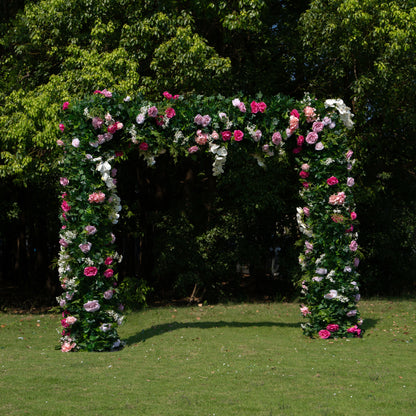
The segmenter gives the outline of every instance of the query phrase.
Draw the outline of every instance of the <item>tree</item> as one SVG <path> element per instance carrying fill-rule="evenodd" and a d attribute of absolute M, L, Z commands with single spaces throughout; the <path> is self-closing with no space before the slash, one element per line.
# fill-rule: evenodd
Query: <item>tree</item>
<path fill-rule="evenodd" d="M 59 103 L 89 94 L 96 89 L 111 88 L 125 94 L 141 93 L 150 98 L 159 97 L 163 90 L 185 93 L 193 92 L 207 94 L 218 92 L 228 94 L 241 90 L 248 94 L 262 90 L 266 93 L 291 92 L 296 89 L 296 72 L 302 69 L 294 58 L 298 42 L 295 31 L 297 19 L 306 7 L 307 1 L 244 0 L 211 2 L 202 0 L 186 1 L 79 0 L 69 2 L 62 0 L 41 0 L 34 2 L 27 2 L 24 9 L 2 26 L 0 44 L 3 54 L 0 66 L 0 105 L 2 109 L 0 120 L 0 176 L 3 180 L 2 188 L 11 187 L 13 196 L 27 191 L 36 205 L 42 205 L 42 195 L 31 193 L 32 189 L 43 189 L 45 194 L 54 196 L 57 179 L 57 157 L 55 143 L 59 133 Z M 29 220 L 24 207 L 11 197 L 1 215 L 3 223 L 10 224 L 10 215 L 17 212 L 15 220 L 23 230 L 28 230 Z M 9 226 L 2 234 L 6 245 L 17 244 L 18 237 Z M 33 238 L 25 231 L 21 236 L 20 246 Z"/>
<path fill-rule="evenodd" d="M 356 123 L 353 139 L 356 153 L 361 163 L 361 193 L 357 195 L 361 225 L 361 244 L 366 248 L 365 252 L 367 259 L 362 270 L 369 292 L 399 293 L 404 290 L 412 290 L 415 274 L 415 213 L 413 209 L 416 194 L 415 165 L 416 148 L 414 138 L 416 134 L 416 61 L 415 46 L 416 2 L 402 0 L 383 2 L 372 0 L 358 1 L 354 0 L 334 1 L 313 0 L 301 19 L 300 26 L 305 54 L 305 71 L 311 91 L 319 95 L 336 95 L 349 98 L 352 104 Z"/>

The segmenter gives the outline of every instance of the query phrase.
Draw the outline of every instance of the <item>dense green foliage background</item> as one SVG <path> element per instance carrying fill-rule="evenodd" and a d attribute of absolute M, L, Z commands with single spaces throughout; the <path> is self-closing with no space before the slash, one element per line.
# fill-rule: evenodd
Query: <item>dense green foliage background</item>
<path fill-rule="evenodd" d="M 290 1 L 266 0 L 212 1 L 51 0 L 9 1 L 0 21 L 0 192 L 1 286 L 17 287 L 20 293 L 56 293 L 57 272 L 49 267 L 57 253 L 58 214 L 56 146 L 59 104 L 106 87 L 127 94 L 141 93 L 150 98 L 160 97 L 161 92 L 236 95 L 241 91 L 246 95 L 283 93 L 300 98 L 306 90 L 322 98 L 343 97 L 356 114 L 351 140 L 361 172 L 356 192 L 360 222 L 360 245 L 366 257 L 361 266 L 363 293 L 400 293 L 414 290 L 416 258 L 415 212 L 416 62 L 415 46 L 416 2 L 363 0 Z M 294 216 L 298 185 L 289 166 L 271 166 L 263 171 L 252 161 L 229 158 L 227 174 L 217 181 L 210 176 L 210 161 L 186 159 L 174 164 L 169 157 L 160 157 L 154 170 L 132 155 L 120 170 L 120 194 L 126 206 L 119 241 L 125 257 L 125 283 L 135 291 L 137 284 L 154 287 L 153 297 L 188 296 L 198 284 L 196 294 L 211 299 L 226 296 L 268 295 L 281 297 L 293 294 L 292 281 L 298 273 Z M 271 248 L 281 246 L 279 275 L 275 278 L 270 274 Z M 237 264 L 251 264 L 250 279 L 236 272 Z"/>

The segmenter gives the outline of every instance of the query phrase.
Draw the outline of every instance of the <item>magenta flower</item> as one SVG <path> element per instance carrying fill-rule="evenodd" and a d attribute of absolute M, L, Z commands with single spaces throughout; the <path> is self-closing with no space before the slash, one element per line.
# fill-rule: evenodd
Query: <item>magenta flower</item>
<path fill-rule="evenodd" d="M 337 178 L 333 176 L 331 176 L 331 177 L 327 179 L 327 184 L 331 186 L 338 184 L 339 182 Z"/>
<path fill-rule="evenodd" d="M 234 135 L 234 140 L 239 142 L 240 141 L 243 139 L 244 133 L 240 130 L 234 130 L 233 137 Z"/>
<path fill-rule="evenodd" d="M 328 324 L 326 328 L 327 330 L 331 332 L 335 332 L 339 330 L 339 325 L 337 324 Z"/>
<path fill-rule="evenodd" d="M 163 94 L 164 97 L 168 99 L 172 99 L 173 98 L 172 94 L 168 93 L 170 92 L 164 91 Z"/>
<path fill-rule="evenodd" d="M 290 114 L 290 116 L 293 116 L 297 118 L 298 120 L 300 116 L 298 111 L 295 109 L 293 109 Z"/>
<path fill-rule="evenodd" d="M 305 178 L 309 177 L 309 173 L 305 171 L 301 171 L 299 174 L 300 177 L 304 179 L 307 179 Z"/>
<path fill-rule="evenodd" d="M 114 273 L 114 270 L 112 269 L 107 269 L 106 271 L 105 269 L 104 275 L 106 278 L 110 278 L 113 277 Z"/>
<path fill-rule="evenodd" d="M 250 105 L 251 109 L 251 112 L 254 114 L 258 113 L 260 111 L 258 103 L 254 101 L 252 101 Z"/>
<path fill-rule="evenodd" d="M 330 332 L 327 330 L 320 330 L 318 333 L 319 337 L 322 339 L 327 339 L 331 336 L 331 332 Z"/>
<path fill-rule="evenodd" d="M 64 212 L 67 212 L 72 208 L 68 205 L 67 201 L 63 201 L 61 205 L 61 207 Z"/>
<path fill-rule="evenodd" d="M 105 260 L 105 265 L 111 265 L 113 262 L 113 258 L 111 257 L 107 257 Z"/>
<path fill-rule="evenodd" d="M 142 142 L 141 144 L 140 142 L 139 149 L 143 151 L 147 151 L 149 148 L 149 147 L 148 143 L 144 142 Z"/>
<path fill-rule="evenodd" d="M 223 141 L 229 141 L 231 138 L 232 137 L 232 133 L 229 131 L 225 131 L 221 132 L 221 133 Z"/>
<path fill-rule="evenodd" d="M 61 177 L 60 180 L 60 184 L 63 186 L 65 186 L 69 184 L 69 182 L 68 178 L 64 177 Z"/>
<path fill-rule="evenodd" d="M 65 102 L 64 102 L 62 106 L 62 110 L 67 110 L 69 106 L 69 102 L 67 101 Z"/>
<path fill-rule="evenodd" d="M 59 126 L 59 130 L 60 128 L 61 132 L 64 132 L 65 128 L 64 124 L 60 123 Z"/>
<path fill-rule="evenodd" d="M 166 112 L 166 116 L 169 118 L 173 118 L 176 114 L 175 110 L 173 108 L 169 107 L 170 108 L 167 108 L 165 112 Z"/>
<path fill-rule="evenodd" d="M 352 220 L 354 220 L 358 217 L 357 216 L 356 212 L 352 211 L 354 212 L 351 212 L 350 216 Z"/>
<path fill-rule="evenodd" d="M 99 270 L 95 267 L 93 266 L 89 266 L 84 268 L 84 275 L 88 277 L 92 277 L 97 275 L 98 271 Z"/>

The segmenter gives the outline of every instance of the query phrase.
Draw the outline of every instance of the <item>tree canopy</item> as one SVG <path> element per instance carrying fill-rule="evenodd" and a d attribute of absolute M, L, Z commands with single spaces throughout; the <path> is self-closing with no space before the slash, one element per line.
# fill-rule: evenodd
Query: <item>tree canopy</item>
<path fill-rule="evenodd" d="M 321 98 L 342 97 L 352 108 L 356 127 L 351 137 L 353 148 L 360 162 L 360 191 L 356 198 L 361 215 L 361 245 L 368 259 L 362 265 L 369 292 L 397 290 L 397 274 L 401 275 L 400 289 L 412 290 L 416 262 L 414 196 L 416 192 L 414 164 L 416 127 L 415 48 L 416 2 L 400 0 L 381 2 L 374 0 L 235 0 L 231 1 L 121 0 L 46 0 L 30 1 L 12 0 L 0 21 L 0 107 L 0 176 L 3 195 L 0 218 L 1 234 L 17 236 L 39 217 L 33 207 L 44 201 L 53 206 L 58 161 L 55 143 L 59 133 L 59 103 L 84 96 L 97 89 L 110 88 L 126 95 L 139 93 L 150 99 L 159 99 L 161 92 L 231 95 L 241 91 L 245 95 L 284 93 L 300 99 L 306 90 Z"/>

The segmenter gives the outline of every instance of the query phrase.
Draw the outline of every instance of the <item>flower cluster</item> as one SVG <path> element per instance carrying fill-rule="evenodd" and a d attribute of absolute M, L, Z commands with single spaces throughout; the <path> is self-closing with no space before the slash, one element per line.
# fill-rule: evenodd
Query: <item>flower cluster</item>
<path fill-rule="evenodd" d="M 116 310 L 120 308 L 115 263 L 121 260 L 114 247 L 115 238 L 111 228 L 118 222 L 121 204 L 116 192 L 116 163 L 128 152 L 135 149 L 152 166 L 157 156 L 168 151 L 173 157 L 184 156 L 197 157 L 198 153 L 205 152 L 213 156 L 213 175 L 224 174 L 227 157 L 234 152 L 248 151 L 262 167 L 269 157 L 287 158 L 292 154 L 297 162 L 303 207 L 298 209 L 296 215 L 300 230 L 304 234 L 303 251 L 299 259 L 303 272 L 301 314 L 310 321 L 303 325 L 305 334 L 323 338 L 361 335 L 359 314 L 355 304 L 359 299 L 357 280 L 358 248 L 356 228 L 357 221 L 352 192 L 355 182 L 351 172 L 354 164 L 353 153 L 348 147 L 346 128 L 352 127 L 351 114 L 341 100 L 296 102 L 284 96 L 271 97 L 267 100 L 217 97 L 186 97 L 165 92 L 160 102 L 149 102 L 141 98 L 121 97 L 105 89 L 96 91 L 91 98 L 71 104 L 67 101 L 62 107 L 63 121 L 58 127 L 63 135 L 57 144 L 63 149 L 60 184 L 63 188 L 61 207 L 62 230 L 60 237 L 59 274 L 64 293 L 57 299 L 63 310 L 61 351 L 81 349 L 102 350 L 120 346 L 116 328 L 124 319 Z"/>

